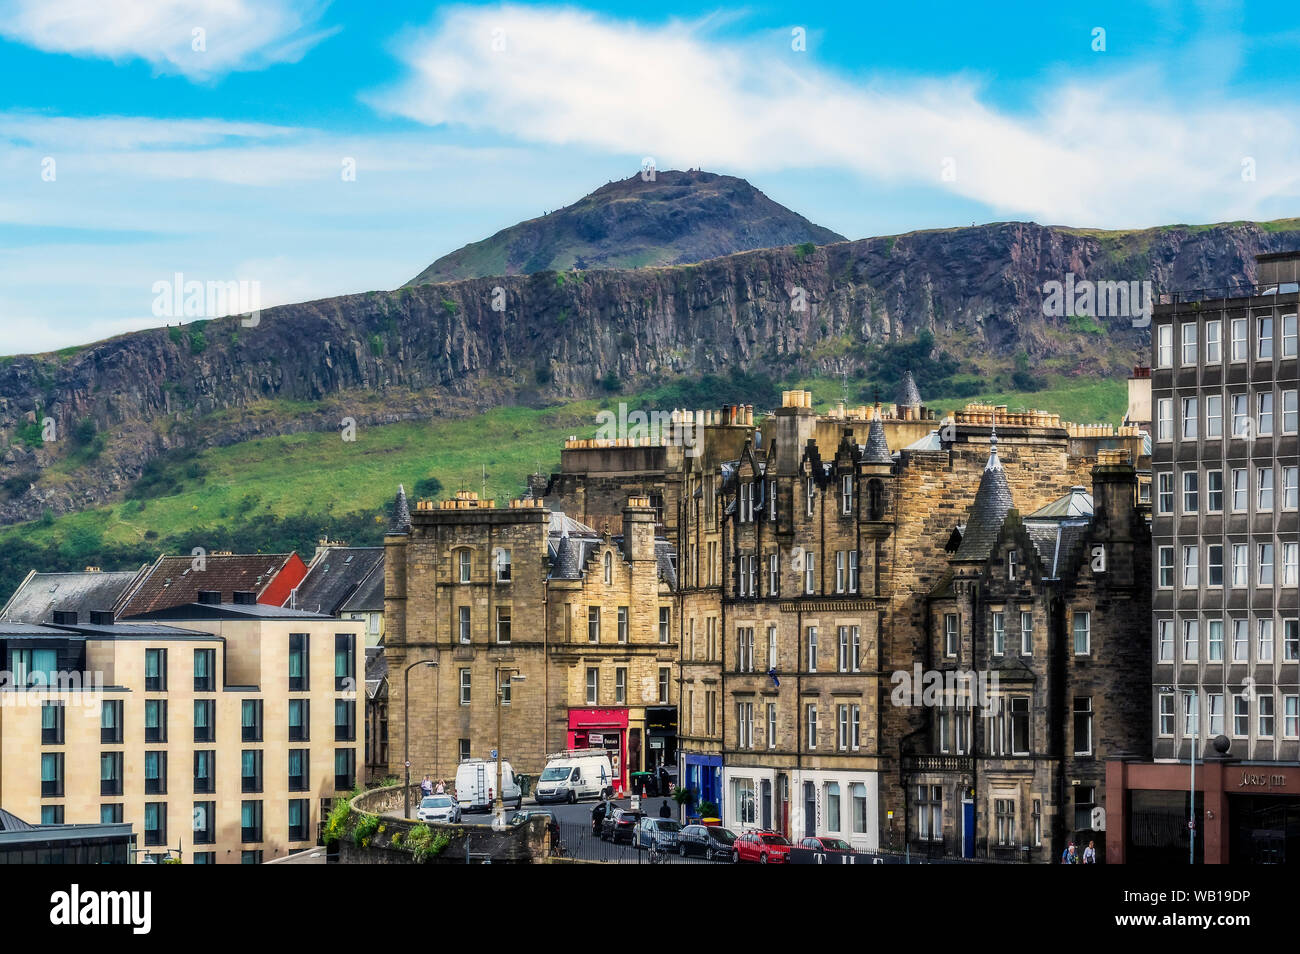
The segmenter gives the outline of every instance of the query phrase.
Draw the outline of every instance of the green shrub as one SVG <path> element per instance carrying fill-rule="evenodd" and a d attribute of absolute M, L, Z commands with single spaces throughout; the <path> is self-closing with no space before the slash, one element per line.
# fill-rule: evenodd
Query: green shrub
<path fill-rule="evenodd" d="M 808 256 L 814 253 L 816 249 L 815 243 L 810 242 L 806 242 L 796 245 L 794 248 L 797 258 L 801 262 Z"/>
<path fill-rule="evenodd" d="M 353 827 L 351 835 L 353 841 L 358 847 L 365 848 L 369 846 L 373 837 L 379 830 L 381 826 L 379 816 L 371 814 L 362 814 Z"/>
<path fill-rule="evenodd" d="M 42 427 L 38 421 L 25 425 L 16 431 L 16 438 L 31 449 L 38 449 L 44 446 Z"/>
<path fill-rule="evenodd" d="M 184 340 L 184 333 L 179 326 L 173 326 L 168 329 L 168 335 L 171 342 L 175 345 L 180 346 Z"/>
<path fill-rule="evenodd" d="M 370 350 L 375 357 L 381 357 L 384 352 L 384 344 L 383 340 L 379 334 L 371 334 L 369 340 Z"/>
<path fill-rule="evenodd" d="M 327 818 L 324 834 L 324 841 L 327 846 L 333 845 L 348 833 L 352 819 L 352 810 L 348 800 L 344 798 L 336 798 L 333 806 Z"/>
<path fill-rule="evenodd" d="M 205 336 L 201 330 L 195 330 L 189 334 L 189 342 L 191 353 L 195 355 L 200 355 L 206 350 L 207 344 Z"/>
<path fill-rule="evenodd" d="M 441 303 L 443 308 L 449 316 L 454 316 L 458 310 L 458 305 L 455 301 L 447 299 L 443 299 Z"/>

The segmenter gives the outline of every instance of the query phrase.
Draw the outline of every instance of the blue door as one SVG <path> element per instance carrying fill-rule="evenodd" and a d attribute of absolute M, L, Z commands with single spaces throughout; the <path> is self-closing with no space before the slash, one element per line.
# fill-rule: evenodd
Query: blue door
<path fill-rule="evenodd" d="M 963 858 L 973 858 L 975 853 L 975 807 L 972 799 L 963 798 Z"/>

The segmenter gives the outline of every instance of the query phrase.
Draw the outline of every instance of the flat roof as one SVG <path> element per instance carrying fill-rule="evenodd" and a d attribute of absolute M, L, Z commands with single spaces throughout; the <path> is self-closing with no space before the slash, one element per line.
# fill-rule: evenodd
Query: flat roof
<path fill-rule="evenodd" d="M 192 621 L 243 619 L 332 621 L 354 625 L 360 625 L 358 621 L 341 620 L 325 614 L 263 604 L 246 604 L 226 603 L 214 604 L 188 603 L 132 616 L 130 620 L 169 620 Z"/>

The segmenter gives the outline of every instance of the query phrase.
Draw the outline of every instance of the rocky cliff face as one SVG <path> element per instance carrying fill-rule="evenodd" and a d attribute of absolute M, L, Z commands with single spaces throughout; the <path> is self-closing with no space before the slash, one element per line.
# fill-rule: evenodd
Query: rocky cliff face
<path fill-rule="evenodd" d="M 152 457 L 173 446 L 235 443 L 260 434 L 338 427 L 343 415 L 364 423 L 464 413 L 507 402 L 545 402 L 599 394 L 611 374 L 626 388 L 655 386 L 674 376 L 759 370 L 773 375 L 851 372 L 866 360 L 870 345 L 931 332 L 938 348 L 965 362 L 975 355 L 1007 358 L 1023 350 L 1035 364 L 1078 374 L 1114 374 L 1148 352 L 1148 334 L 1126 318 L 1098 318 L 1104 334 L 1043 314 L 1043 283 L 1066 279 L 1151 280 L 1157 291 L 1254 281 L 1254 254 L 1300 247 L 1300 220 L 1263 226 L 1249 224 L 1094 234 L 1030 224 L 1011 223 L 838 243 L 814 249 L 787 247 L 741 253 L 689 266 L 559 273 L 467 280 L 334 298 L 271 309 L 251 328 L 234 318 L 130 334 L 86 347 L 74 355 L 21 356 L 0 362 L 0 479 L 5 481 L 0 521 L 32 520 L 45 508 L 61 513 L 118 498 Z M 89 435 L 88 419 L 106 444 L 98 456 L 85 454 L 71 434 Z M 49 417 L 58 441 L 41 442 L 39 424 Z M 278 402 L 275 416 L 247 413 L 267 400 Z"/>

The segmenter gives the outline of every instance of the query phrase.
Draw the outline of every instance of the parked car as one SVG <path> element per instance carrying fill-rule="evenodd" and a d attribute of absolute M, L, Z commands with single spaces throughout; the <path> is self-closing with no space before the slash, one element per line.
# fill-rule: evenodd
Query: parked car
<path fill-rule="evenodd" d="M 677 841 L 678 851 L 681 856 L 701 856 L 708 860 L 730 858 L 736 837 L 735 833 L 728 829 L 717 826 L 696 825 L 687 825 L 679 832 Z"/>
<path fill-rule="evenodd" d="M 461 811 L 459 806 L 450 795 L 429 795 L 422 799 L 417 811 L 417 819 L 422 822 L 455 823 L 461 821 Z"/>
<path fill-rule="evenodd" d="M 814 837 L 806 837 L 800 841 L 799 847 L 823 853 L 853 853 L 853 847 L 843 839 L 825 836 L 816 836 Z"/>
<path fill-rule="evenodd" d="M 752 830 L 739 835 L 733 844 L 732 859 L 733 863 L 752 862 L 763 864 L 788 862 L 788 854 L 792 846 L 789 840 L 778 833 L 768 830 Z"/>
<path fill-rule="evenodd" d="M 635 847 L 640 849 L 653 847 L 660 851 L 676 851 L 679 833 L 682 827 L 680 823 L 672 819 L 645 817 L 640 820 L 636 828 Z"/>
<path fill-rule="evenodd" d="M 610 841 L 616 844 L 623 840 L 632 845 L 636 827 L 640 819 L 646 817 L 644 811 L 625 809 L 616 809 L 612 814 L 606 817 L 602 824 L 601 835 L 602 840 Z"/>
<path fill-rule="evenodd" d="M 523 824 L 532 816 L 546 816 L 548 825 L 558 825 L 558 820 L 554 813 L 548 809 L 528 808 L 515 811 L 510 817 L 508 822 L 511 826 Z"/>

